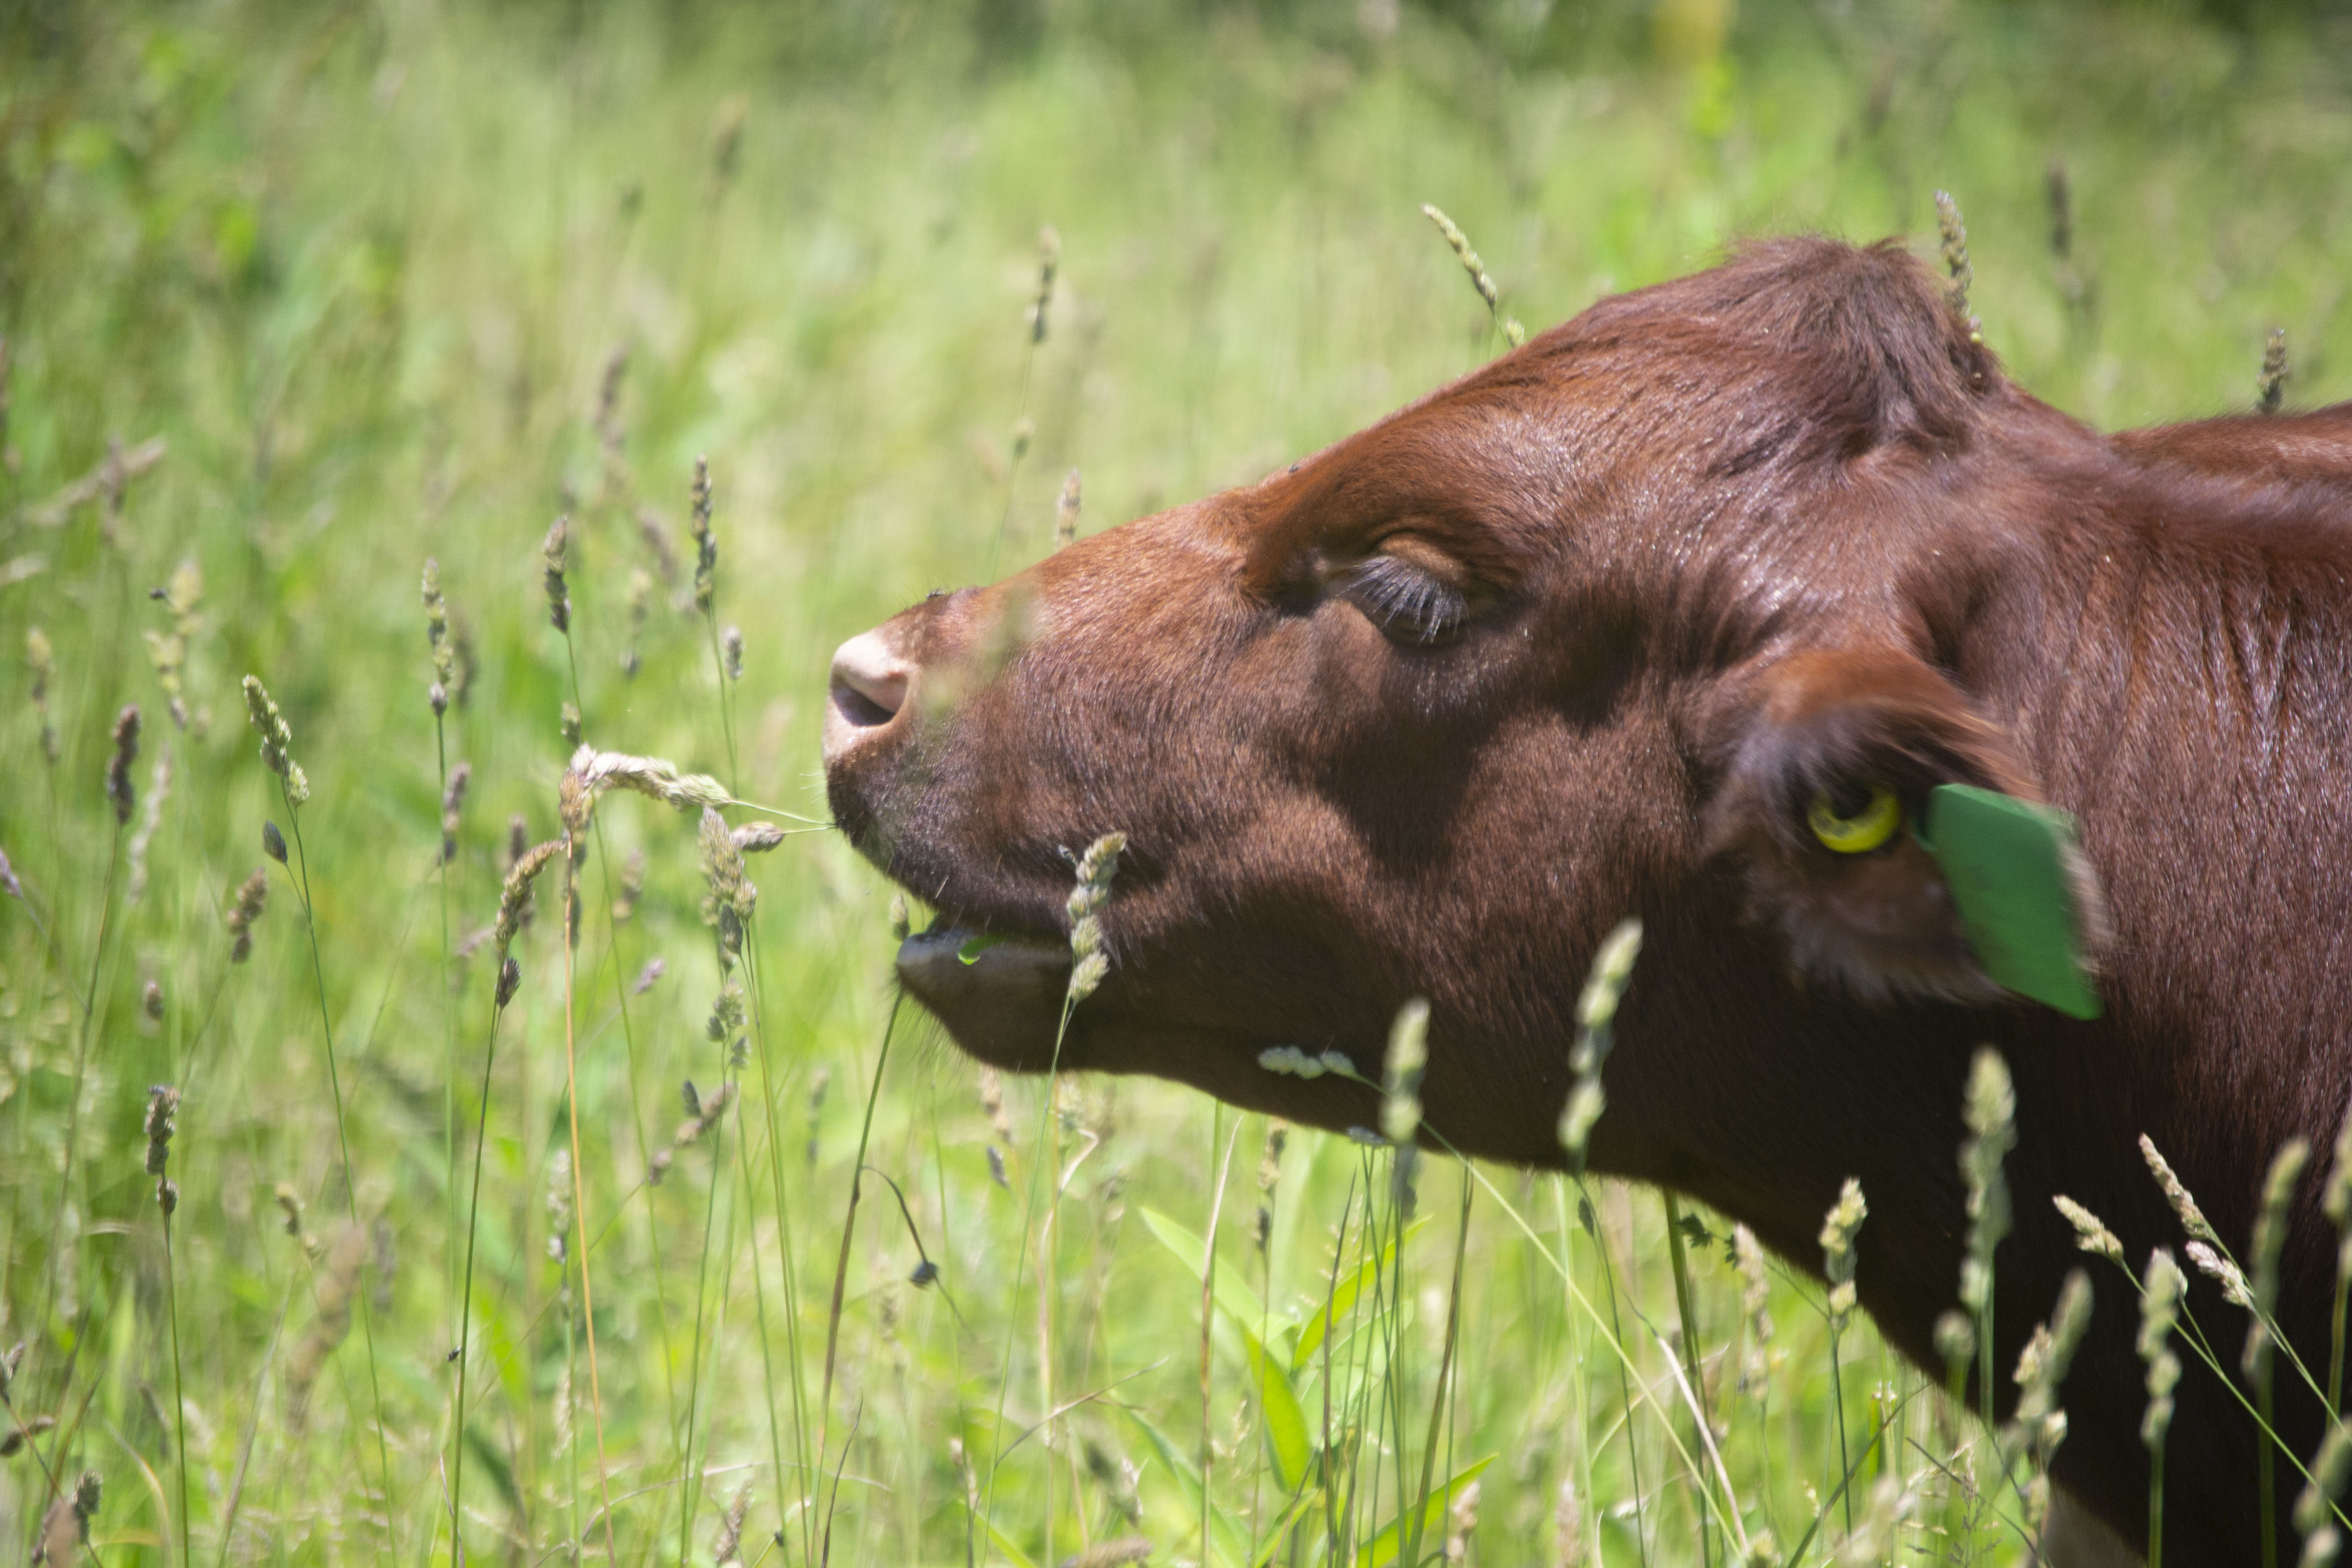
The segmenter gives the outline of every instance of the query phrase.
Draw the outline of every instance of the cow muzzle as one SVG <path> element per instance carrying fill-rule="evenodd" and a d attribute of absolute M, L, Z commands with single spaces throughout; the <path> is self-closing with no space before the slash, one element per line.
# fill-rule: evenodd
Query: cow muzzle
<path fill-rule="evenodd" d="M 1046 1071 L 1055 1062 L 1064 1001 L 1068 988 L 1072 960 L 1066 942 L 1022 936 L 983 942 L 971 928 L 944 923 L 929 931 L 908 936 L 898 951 L 895 968 L 908 993 L 944 1023 L 961 1047 L 983 1061 L 1013 1071 Z"/>
<path fill-rule="evenodd" d="M 887 733 L 906 710 L 917 667 L 898 652 L 884 627 L 856 635 L 841 645 L 833 656 L 823 737 L 824 759 L 829 767 L 855 748 Z"/>

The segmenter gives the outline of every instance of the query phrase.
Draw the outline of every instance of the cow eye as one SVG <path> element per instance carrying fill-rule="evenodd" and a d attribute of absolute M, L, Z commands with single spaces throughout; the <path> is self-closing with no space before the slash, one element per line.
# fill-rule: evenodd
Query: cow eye
<path fill-rule="evenodd" d="M 1432 647 L 1451 639 L 1461 629 L 1467 617 L 1470 601 L 1464 591 L 1423 568 L 1391 555 L 1376 555 L 1346 569 L 1335 580 L 1339 595 L 1352 604 L 1392 641 Z"/>
<path fill-rule="evenodd" d="M 1817 839 L 1831 851 L 1843 855 L 1868 854 L 1891 841 L 1903 821 L 1903 809 L 1895 794 L 1885 785 L 1843 781 L 1833 788 L 1816 792 L 1807 812 L 1808 824 Z"/>

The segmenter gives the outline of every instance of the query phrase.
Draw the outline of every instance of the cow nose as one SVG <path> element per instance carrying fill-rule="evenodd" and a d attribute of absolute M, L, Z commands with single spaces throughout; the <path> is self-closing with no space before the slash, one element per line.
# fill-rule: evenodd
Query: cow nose
<path fill-rule="evenodd" d="M 878 631 L 868 631 L 846 640 L 834 654 L 831 666 L 829 700 L 825 720 L 824 748 L 828 760 L 862 737 L 887 726 L 905 705 L 914 666 L 898 655 Z"/>

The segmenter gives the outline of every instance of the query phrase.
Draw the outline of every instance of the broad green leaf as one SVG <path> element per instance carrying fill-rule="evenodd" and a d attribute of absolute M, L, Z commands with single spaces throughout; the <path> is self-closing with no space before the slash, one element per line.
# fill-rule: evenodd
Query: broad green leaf
<path fill-rule="evenodd" d="M 1395 1265 L 1398 1243 L 1391 1241 L 1375 1259 L 1369 1259 L 1351 1275 L 1337 1283 L 1327 1305 L 1316 1310 L 1300 1331 L 1297 1346 L 1291 1358 L 1292 1372 L 1305 1371 L 1335 1322 L 1349 1316 L 1363 1289 Z M 1426 1216 L 1409 1224 L 1403 1237 L 1408 1240 L 1429 1222 Z"/>
<path fill-rule="evenodd" d="M 1172 1441 L 1132 1406 L 1119 1406 L 1139 1428 L 1174 1476 L 1185 1497 L 1191 1518 L 1199 1519 L 1202 1508 L 1202 1489 L 1198 1469 Z M 1244 1535 L 1223 1509 L 1210 1508 L 1210 1529 L 1214 1554 L 1235 1567 L 1251 1562 Z"/>
<path fill-rule="evenodd" d="M 1423 1540 L 1443 1530 L 1447 1510 L 1461 1489 L 1490 1466 L 1498 1456 L 1489 1456 L 1468 1466 L 1431 1493 L 1420 1511 L 1419 1537 Z M 1401 1545 L 1401 1527 L 1406 1516 L 1399 1515 L 1357 1552 L 1355 1568 L 1381 1568 L 1396 1560 Z"/>
<path fill-rule="evenodd" d="M 1263 1303 L 1235 1267 L 1220 1266 L 1212 1283 L 1215 1304 L 1253 1338 L 1264 1328 L 1277 1345 L 1286 1347 L 1292 1325 L 1286 1318 L 1269 1317 Z M 1198 1281 L 1205 1268 L 1206 1249 L 1202 1238 L 1171 1218 L 1147 1206 L 1140 1211 L 1148 1226 L 1172 1256 L 1184 1265 L 1192 1279 Z"/>
<path fill-rule="evenodd" d="M 1267 1447 L 1282 1491 L 1297 1494 L 1307 1483 L 1313 1450 L 1307 1424 L 1284 1365 L 1244 1329 L 1253 1372 L 1255 1378 Z"/>
<path fill-rule="evenodd" d="M 1260 1548 L 1251 1568 L 1267 1568 L 1298 1522 L 1312 1511 L 1324 1506 L 1324 1491 L 1319 1488 L 1300 1493 L 1276 1521 Z"/>
<path fill-rule="evenodd" d="M 1007 1537 L 1001 1528 L 992 1520 L 986 1525 L 987 1533 L 997 1549 L 1013 1564 L 1013 1568 L 1035 1568 L 1035 1563 Z"/>
<path fill-rule="evenodd" d="M 467 1447 L 491 1479 L 503 1500 L 519 1512 L 525 1505 L 507 1458 L 469 1422 L 466 1433 Z"/>

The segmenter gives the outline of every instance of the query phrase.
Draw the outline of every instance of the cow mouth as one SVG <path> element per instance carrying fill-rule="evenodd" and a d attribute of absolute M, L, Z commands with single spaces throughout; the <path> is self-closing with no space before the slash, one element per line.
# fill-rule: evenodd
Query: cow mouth
<path fill-rule="evenodd" d="M 1066 938 L 1004 934 L 942 920 L 929 930 L 904 939 L 895 964 L 905 991 L 940 1021 L 960 1047 L 990 1065 L 1018 1071 L 1049 1071 L 1055 1063 L 1073 959 Z M 1073 1065 L 1065 1048 L 1062 1065 Z"/>

